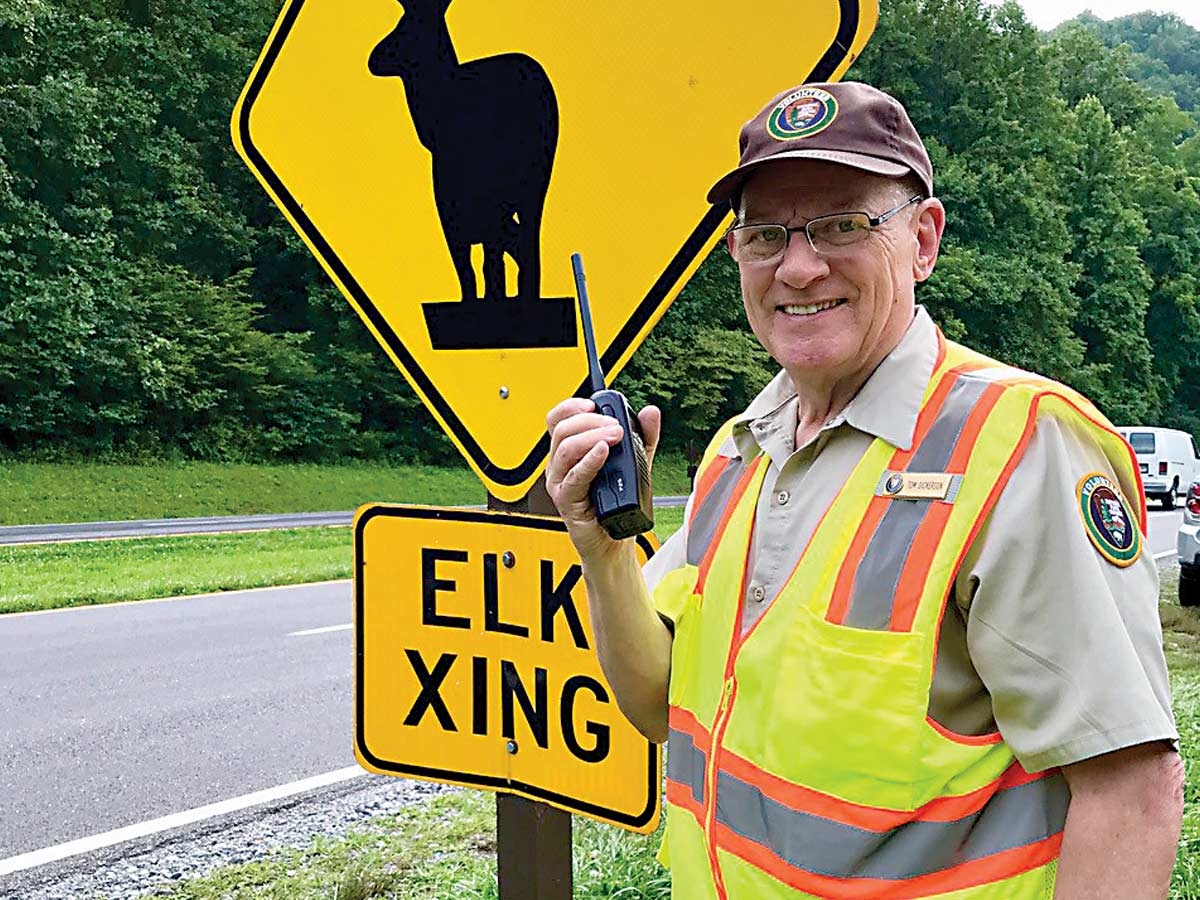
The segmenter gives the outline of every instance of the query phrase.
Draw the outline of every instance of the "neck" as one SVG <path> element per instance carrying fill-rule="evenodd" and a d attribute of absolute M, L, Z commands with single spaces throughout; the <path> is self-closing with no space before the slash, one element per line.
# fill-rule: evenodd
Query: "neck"
<path fill-rule="evenodd" d="M 803 447 L 817 435 L 825 424 L 842 412 L 867 382 L 876 369 L 900 342 L 912 320 L 911 316 L 898 335 L 880 346 L 864 360 L 863 364 L 847 373 L 824 373 L 811 370 L 789 371 L 788 375 L 798 398 L 798 420 L 795 438 L 795 448 Z"/>
<path fill-rule="evenodd" d="M 833 382 L 821 383 L 810 378 L 799 382 L 793 375 L 791 379 L 798 396 L 798 419 L 795 441 L 796 448 L 803 447 L 817 435 L 825 424 L 842 412 L 868 379 L 875 366 L 861 370 L 848 377 Z"/>

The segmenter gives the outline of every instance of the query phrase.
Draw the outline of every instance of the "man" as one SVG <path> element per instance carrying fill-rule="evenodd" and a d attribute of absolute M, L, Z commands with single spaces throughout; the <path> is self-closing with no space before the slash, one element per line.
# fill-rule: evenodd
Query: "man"
<path fill-rule="evenodd" d="M 586 490 L 621 430 L 585 399 L 566 400 L 547 415 L 552 441 L 546 484 L 582 557 L 600 659 L 623 711 L 649 738 L 668 744 L 666 854 L 679 898 L 973 898 L 999 900 L 1166 897 L 1180 828 L 1182 779 L 1157 615 L 1157 575 L 1151 555 L 1142 552 L 1145 506 L 1135 459 L 1098 410 L 1070 389 L 947 342 L 913 295 L 934 269 L 945 220 L 925 148 L 900 103 L 868 85 L 803 85 L 774 98 L 741 131 L 739 165 L 714 185 L 709 201 L 731 204 L 737 217 L 726 243 L 738 265 L 747 322 L 782 370 L 745 412 L 720 430 L 702 461 L 683 528 L 640 573 L 629 542 L 612 541 L 594 519 Z M 649 449 L 657 443 L 661 414 L 651 407 L 639 414 Z"/>

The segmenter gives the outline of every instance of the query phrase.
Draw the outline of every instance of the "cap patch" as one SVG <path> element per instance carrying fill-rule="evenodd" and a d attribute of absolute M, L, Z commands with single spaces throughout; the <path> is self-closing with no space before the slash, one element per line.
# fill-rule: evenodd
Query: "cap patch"
<path fill-rule="evenodd" d="M 839 113 L 837 99 L 827 91 L 817 88 L 805 88 L 789 94 L 778 103 L 767 118 L 767 132 L 777 140 L 790 140 L 812 136 L 822 131 L 830 125 Z"/>
<path fill-rule="evenodd" d="M 1117 486 L 1104 474 L 1096 472 L 1084 476 L 1077 485 L 1077 492 L 1080 512 L 1089 538 L 1102 556 L 1119 567 L 1127 567 L 1137 560 L 1141 551 L 1141 532 L 1131 509 Z"/>

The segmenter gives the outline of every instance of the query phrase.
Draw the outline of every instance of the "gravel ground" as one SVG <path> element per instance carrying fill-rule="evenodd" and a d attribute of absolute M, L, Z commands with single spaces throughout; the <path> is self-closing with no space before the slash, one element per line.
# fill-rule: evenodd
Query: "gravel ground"
<path fill-rule="evenodd" d="M 60 863 L 0 878 L 0 898 L 17 900 L 124 900 L 157 895 L 162 887 L 184 879 L 201 877 L 221 867 L 254 861 L 281 847 L 306 847 L 318 836 L 337 836 L 377 816 L 389 815 L 451 788 L 438 784 L 369 775 L 332 787 L 232 814 L 187 828 L 161 834 Z"/>

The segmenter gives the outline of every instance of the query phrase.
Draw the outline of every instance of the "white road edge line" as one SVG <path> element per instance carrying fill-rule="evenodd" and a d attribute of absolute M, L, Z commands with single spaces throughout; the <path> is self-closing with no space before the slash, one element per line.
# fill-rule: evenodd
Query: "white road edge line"
<path fill-rule="evenodd" d="M 1177 549 L 1172 549 L 1155 554 L 1153 558 L 1156 560 L 1164 558 L 1168 556 L 1172 556 L 1177 554 Z"/>
<path fill-rule="evenodd" d="M 368 774 L 361 766 L 355 765 L 298 781 L 151 820 L 0 860 L 0 876 L 3 876 L 144 837 L 257 805 L 290 797 L 304 792 L 350 780 Z"/>
<path fill-rule="evenodd" d="M 348 630 L 353 629 L 353 623 L 328 626 L 292 632 L 286 636 L 306 636 Z"/>

